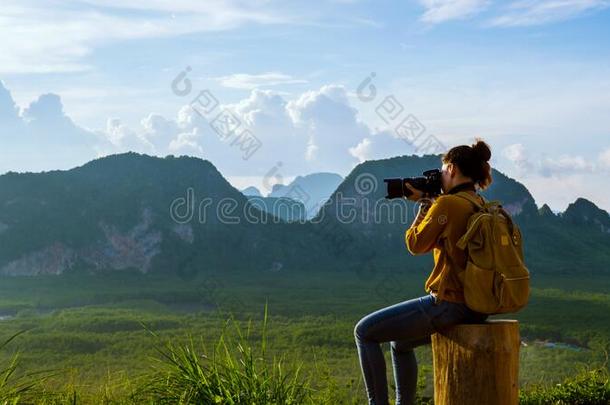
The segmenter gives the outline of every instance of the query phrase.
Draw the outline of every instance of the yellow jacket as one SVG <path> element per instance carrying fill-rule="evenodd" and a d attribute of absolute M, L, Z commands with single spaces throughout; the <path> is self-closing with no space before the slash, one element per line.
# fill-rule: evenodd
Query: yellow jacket
<path fill-rule="evenodd" d="M 463 271 L 466 266 L 467 257 L 465 251 L 457 248 L 456 243 L 467 230 L 468 219 L 475 213 L 475 207 L 473 203 L 461 197 L 453 195 L 457 187 L 437 197 L 431 205 L 419 224 L 414 223 L 405 233 L 405 240 L 407 248 L 412 254 L 423 254 L 432 250 L 435 264 L 433 269 L 425 283 L 425 292 L 434 291 L 439 299 L 454 302 L 465 302 L 463 292 Z M 462 191 L 477 197 L 479 201 L 484 202 L 473 189 L 464 191 L 464 187 L 459 187 Z"/>

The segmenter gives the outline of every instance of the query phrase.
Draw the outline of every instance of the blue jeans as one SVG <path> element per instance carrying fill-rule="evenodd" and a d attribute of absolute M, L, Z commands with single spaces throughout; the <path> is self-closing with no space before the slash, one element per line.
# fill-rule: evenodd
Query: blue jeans
<path fill-rule="evenodd" d="M 471 310 L 465 304 L 446 301 L 437 302 L 433 295 L 429 294 L 418 298 L 415 298 L 372 312 L 361 319 L 354 328 L 354 332 L 369 405 L 389 405 L 385 360 L 380 345 L 384 342 L 390 342 L 394 376 L 396 389 L 396 405 L 414 404 L 417 381 L 417 363 L 413 347 L 431 343 L 431 335 L 457 324 L 466 323 L 480 323 L 485 321 L 488 315 Z"/>

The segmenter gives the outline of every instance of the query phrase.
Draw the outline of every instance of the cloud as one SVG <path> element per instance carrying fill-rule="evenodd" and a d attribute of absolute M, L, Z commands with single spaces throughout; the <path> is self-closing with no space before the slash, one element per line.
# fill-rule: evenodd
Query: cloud
<path fill-rule="evenodd" d="M 306 92 L 296 99 L 289 102 L 286 107 L 294 123 L 295 127 L 307 131 L 308 137 L 307 156 L 313 167 L 320 169 L 329 162 L 334 162 L 337 171 L 345 172 L 352 168 L 354 164 L 353 156 L 349 154 L 349 148 L 354 146 L 364 138 L 371 135 L 371 131 L 358 117 L 358 111 L 350 105 L 345 87 L 338 85 L 326 85 L 315 91 Z"/>
<path fill-rule="evenodd" d="M 4 82 L 0 81 L 0 125 L 8 126 L 8 124 L 13 125 L 19 121 L 19 110 L 12 96 L 8 90 L 5 86 Z"/>
<path fill-rule="evenodd" d="M 290 17 L 261 2 L 218 0 L 149 1 L 133 0 L 118 1 L 86 0 L 69 0 L 50 7 L 43 2 L 4 0 L 0 15 L 0 36 L 4 38 L 19 38 L 19 40 L 5 41 L 0 58 L 0 73 L 27 73 L 72 72 L 88 70 L 92 67 L 82 61 L 96 46 L 123 40 L 172 37 L 190 33 L 229 30 L 251 23 L 260 24 L 281 24 L 293 21 Z"/>
<path fill-rule="evenodd" d="M 519 143 L 517 144 L 513 144 L 503 149 L 502 154 L 505 158 L 515 165 L 517 168 L 523 172 L 525 172 L 531 169 L 532 165 L 523 145 Z"/>
<path fill-rule="evenodd" d="M 7 170 L 44 170 L 68 168 L 85 162 L 81 159 L 90 159 L 94 157 L 94 145 L 106 143 L 106 137 L 78 126 L 70 118 L 65 115 L 60 97 L 54 93 L 43 94 L 33 101 L 26 108 L 20 109 L 15 103 L 8 89 L 0 82 L 0 135 L 2 139 L 3 157 L 0 167 L 0 171 Z"/>
<path fill-rule="evenodd" d="M 540 170 L 543 175 L 549 177 L 553 175 L 569 173 L 590 173 L 596 170 L 596 165 L 581 156 L 561 155 L 559 157 L 551 158 L 547 157 L 542 160 L 540 166 Z"/>
<path fill-rule="evenodd" d="M 83 145 L 97 138 L 95 134 L 74 124 L 70 118 L 65 115 L 60 97 L 52 93 L 42 94 L 19 113 L 20 109 L 14 101 L 8 89 L 0 81 L 0 125 L 7 146 L 18 144 L 27 145 L 29 141 L 32 148 L 43 147 L 50 143 L 71 145 L 75 147 Z"/>
<path fill-rule="evenodd" d="M 428 23 L 439 23 L 451 20 L 465 18 L 478 13 L 484 9 L 489 3 L 487 0 L 420 0 L 420 2 L 426 9 L 425 13 L 421 16 L 421 20 Z"/>
<path fill-rule="evenodd" d="M 499 27 L 529 26 L 557 22 L 576 17 L 589 12 L 600 10 L 610 7 L 610 1 L 606 0 L 515 0 L 507 3 L 488 0 L 418 0 L 427 9 L 420 19 L 425 22 L 435 24 L 457 19 L 462 19 L 471 17 L 489 8 L 492 3 L 495 7 L 490 12 L 496 15 L 485 23 L 486 26 Z"/>
<path fill-rule="evenodd" d="M 548 203 L 553 211 L 564 211 L 570 203 L 572 203 L 579 197 L 586 198 L 605 210 L 610 211 L 610 196 L 603 184 L 607 184 L 606 176 L 600 173 L 569 173 L 559 176 L 547 177 L 535 174 L 518 180 L 525 185 L 534 197 L 538 206 L 540 206 L 544 203 Z"/>
<path fill-rule="evenodd" d="M 189 132 L 183 132 L 178 134 L 175 139 L 171 140 L 168 146 L 169 151 L 175 154 L 198 155 L 204 155 L 204 150 L 200 143 L 200 136 L 195 129 L 194 129 Z"/>
<path fill-rule="evenodd" d="M 512 2 L 508 7 L 508 11 L 504 14 L 492 19 L 489 24 L 493 26 L 501 26 L 505 27 L 518 26 L 526 26 L 537 25 L 561 21 L 576 17 L 590 11 L 600 10 L 610 6 L 610 1 L 604 0 L 521 0 Z"/>
<path fill-rule="evenodd" d="M 123 124 L 119 118 L 111 118 L 107 120 L 106 129 L 101 133 L 110 144 L 101 145 L 98 150 L 98 155 L 102 155 L 114 153 L 120 151 L 125 151 L 129 150 L 144 153 L 154 153 L 154 146 L 148 142 L 145 138 L 140 135 L 134 130 Z"/>
<path fill-rule="evenodd" d="M 244 73 L 218 77 L 214 79 L 219 82 L 222 86 L 230 88 L 243 89 L 251 90 L 256 88 L 281 85 L 296 84 L 304 84 L 308 82 L 306 80 L 296 79 L 289 75 L 277 72 L 269 72 L 256 75 Z"/>
<path fill-rule="evenodd" d="M 375 140 L 373 157 L 380 154 L 383 137 L 372 134 L 368 127 L 358 119 L 358 111 L 350 105 L 344 86 L 330 84 L 317 89 L 305 92 L 290 100 L 274 91 L 255 89 L 245 98 L 233 104 L 221 104 L 215 113 L 206 118 L 196 112 L 195 108 L 187 105 L 182 107 L 175 118 L 167 118 L 158 114 L 149 114 L 141 120 L 137 128 L 132 129 L 123 125 L 119 119 L 109 120 L 104 134 L 112 148 L 106 148 L 107 153 L 135 150 L 158 155 L 175 154 L 189 154 L 208 159 L 217 166 L 222 173 L 229 176 L 248 174 L 262 176 L 279 163 L 284 177 L 317 171 L 331 171 L 347 172 L 359 162 L 349 150 L 367 137 Z M 214 119 L 221 111 L 233 114 L 239 123 L 233 134 L 226 138 L 214 129 Z M 261 144 L 254 154 L 245 159 L 236 139 L 246 131 L 253 135 Z"/>
<path fill-rule="evenodd" d="M 406 140 L 398 138 L 388 131 L 376 132 L 370 136 L 365 138 L 354 147 L 349 148 L 349 153 L 356 158 L 357 158 L 360 163 L 368 160 L 379 159 L 406 154 L 408 150 L 411 154 L 412 146 Z"/>
<path fill-rule="evenodd" d="M 554 157 L 540 157 L 532 158 L 526 151 L 523 144 L 518 143 L 510 145 L 502 150 L 502 155 L 517 168 L 521 176 L 526 177 L 531 176 L 554 177 L 578 174 L 600 173 L 610 167 L 610 149 L 601 154 L 597 160 L 587 159 L 581 156 L 564 154 Z"/>
<path fill-rule="evenodd" d="M 600 153 L 599 158 L 598 157 L 601 166 L 606 169 L 610 169 L 610 148 L 607 149 Z"/>

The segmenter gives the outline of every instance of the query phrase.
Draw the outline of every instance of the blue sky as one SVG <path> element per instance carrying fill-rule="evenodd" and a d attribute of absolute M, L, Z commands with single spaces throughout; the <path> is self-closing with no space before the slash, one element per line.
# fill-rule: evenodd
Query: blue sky
<path fill-rule="evenodd" d="M 210 159 L 237 188 L 253 184 L 265 190 L 265 175 L 279 164 L 284 179 L 317 171 L 331 171 L 346 175 L 359 161 L 422 152 L 396 135 L 395 122 L 385 123 L 375 109 L 390 95 L 411 115 L 445 147 L 471 142 L 478 135 L 492 145 L 492 165 L 527 185 L 540 205 L 547 202 L 554 210 L 562 210 L 579 195 L 587 198 L 609 211 L 610 205 L 610 109 L 610 1 L 582 0 L 442 0 L 281 2 L 262 0 L 249 1 L 139 0 L 7 1 L 0 10 L 0 35 L 4 38 L 0 55 L 0 172 L 72 168 L 98 156 L 130 150 L 159 155 L 188 154 Z M 222 140 L 209 124 L 213 117 L 194 113 L 191 100 L 204 89 L 219 101 L 218 111 L 232 111 L 262 146 L 246 159 L 238 146 Z M 357 87 L 373 72 L 377 99 L 367 102 L 358 97 Z M 175 94 L 171 82 L 187 68 L 192 90 L 185 96 Z"/>

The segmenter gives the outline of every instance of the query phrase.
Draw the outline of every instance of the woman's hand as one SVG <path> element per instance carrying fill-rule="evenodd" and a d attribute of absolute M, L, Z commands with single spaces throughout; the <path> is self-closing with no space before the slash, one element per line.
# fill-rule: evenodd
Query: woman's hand
<path fill-rule="evenodd" d="M 422 200 L 425 196 L 424 192 L 415 188 L 410 184 L 406 182 L 405 183 L 405 187 L 409 189 L 412 193 L 407 197 L 405 197 L 409 200 L 414 201 L 416 202 Z"/>

